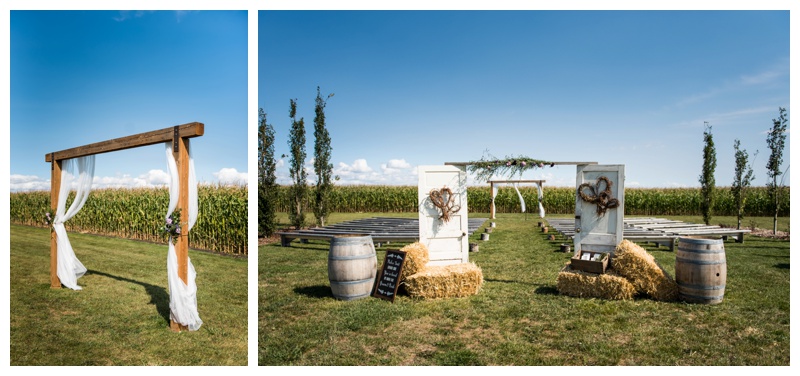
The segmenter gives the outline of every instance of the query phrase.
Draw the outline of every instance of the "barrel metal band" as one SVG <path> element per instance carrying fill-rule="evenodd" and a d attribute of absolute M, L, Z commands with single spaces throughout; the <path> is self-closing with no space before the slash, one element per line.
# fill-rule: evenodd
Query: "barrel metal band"
<path fill-rule="evenodd" d="M 713 296 L 700 296 L 682 293 L 681 294 L 683 297 L 688 298 L 704 301 L 721 301 L 723 297 L 723 295 Z"/>
<path fill-rule="evenodd" d="M 689 249 L 681 248 L 679 245 L 678 250 L 681 251 L 689 253 L 708 254 L 714 254 L 725 253 L 725 249 L 717 250 L 705 250 L 693 249 Z"/>
<path fill-rule="evenodd" d="M 717 265 L 726 264 L 726 260 L 718 261 L 707 261 L 693 260 L 677 257 L 676 258 L 676 262 L 683 262 L 688 264 L 701 265 Z"/>
<path fill-rule="evenodd" d="M 691 284 L 677 283 L 679 287 L 691 289 L 696 290 L 724 290 L 726 286 L 725 284 L 719 285 L 710 286 L 706 285 L 697 285 Z"/>
<path fill-rule="evenodd" d="M 331 284 L 342 285 L 350 285 L 359 284 L 367 282 L 371 282 L 374 281 L 374 278 L 368 278 L 366 279 L 350 281 L 330 281 Z"/>
<path fill-rule="evenodd" d="M 349 256 L 329 256 L 328 260 L 356 260 L 374 258 L 376 257 L 375 254 L 365 254 L 367 255 Z"/>

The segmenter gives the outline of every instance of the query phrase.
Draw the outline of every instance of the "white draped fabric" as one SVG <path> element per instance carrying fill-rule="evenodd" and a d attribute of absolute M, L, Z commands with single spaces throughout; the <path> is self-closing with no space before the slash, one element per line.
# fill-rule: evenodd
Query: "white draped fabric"
<path fill-rule="evenodd" d="M 80 211 L 88 197 L 94 175 L 95 156 L 91 155 L 62 161 L 61 181 L 56 212 L 53 223 L 53 227 L 57 237 L 57 275 L 64 286 L 74 290 L 82 289 L 77 283 L 77 279 L 84 275 L 87 270 L 76 256 L 67 235 L 64 223 Z M 74 170 L 77 169 L 77 185 L 76 196 L 69 208 L 65 211 L 67 198 L 76 175 Z"/>
<path fill-rule="evenodd" d="M 515 184 L 512 184 L 520 200 L 521 204 L 521 212 L 524 213 L 526 212 L 526 206 L 525 201 L 518 188 L 518 184 L 517 183 L 513 183 Z"/>
<path fill-rule="evenodd" d="M 498 188 L 496 185 L 492 184 L 492 193 L 491 191 L 492 197 L 492 203 L 493 205 L 491 207 L 492 212 L 491 214 L 491 218 L 495 218 L 496 211 L 494 203 L 498 192 Z"/>
<path fill-rule="evenodd" d="M 197 331 L 203 323 L 198 314 L 196 297 L 197 289 L 195 281 L 196 272 L 189 258 L 188 263 L 187 284 L 178 276 L 178 262 L 174 244 L 170 238 L 167 261 L 168 281 L 170 296 L 170 305 L 171 319 L 175 322 L 187 326 L 190 331 Z M 168 141 L 165 145 L 166 149 L 167 163 L 171 178 L 169 186 L 170 198 L 168 209 L 165 220 L 171 215 L 177 206 L 180 190 L 178 169 L 172 150 L 172 143 Z M 187 139 L 187 146 L 190 160 L 189 165 L 189 188 L 188 219 L 187 226 L 184 231 L 189 231 L 196 222 L 198 212 L 196 175 L 194 169 L 194 164 L 191 154 L 191 148 Z M 181 213 L 182 217 L 187 213 Z"/>
<path fill-rule="evenodd" d="M 540 219 L 545 217 L 545 211 L 542 204 L 543 200 L 543 192 L 542 187 L 537 183 L 533 183 L 536 185 L 538 192 L 538 203 Z"/>

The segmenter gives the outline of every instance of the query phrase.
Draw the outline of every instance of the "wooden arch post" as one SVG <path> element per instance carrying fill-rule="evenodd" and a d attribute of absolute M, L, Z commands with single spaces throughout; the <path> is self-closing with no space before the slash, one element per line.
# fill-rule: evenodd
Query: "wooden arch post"
<path fill-rule="evenodd" d="M 61 182 L 61 173 L 63 160 L 151 145 L 168 142 L 172 142 L 174 156 L 177 164 L 179 175 L 180 194 L 177 206 L 183 213 L 188 213 L 189 166 L 188 139 L 204 135 L 204 123 L 194 122 L 158 130 L 95 143 L 65 150 L 46 154 L 45 161 L 51 163 L 51 207 L 55 213 L 57 207 Z M 181 233 L 176 242 L 175 248 L 178 261 L 178 274 L 184 283 L 188 283 L 188 239 L 189 231 L 182 228 Z M 61 282 L 57 275 L 57 257 L 58 251 L 56 233 L 51 229 L 50 274 L 50 280 L 51 288 L 61 288 Z M 170 328 L 175 331 L 185 330 L 186 327 L 171 321 Z"/>

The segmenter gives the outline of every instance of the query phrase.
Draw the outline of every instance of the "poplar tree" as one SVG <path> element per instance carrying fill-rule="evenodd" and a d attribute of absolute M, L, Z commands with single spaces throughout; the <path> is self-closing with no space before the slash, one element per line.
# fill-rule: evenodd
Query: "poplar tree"
<path fill-rule="evenodd" d="M 735 156 L 735 171 L 734 180 L 731 189 L 737 212 L 737 229 L 741 229 L 741 223 L 743 218 L 744 208 L 746 201 L 746 192 L 754 178 L 752 164 L 748 165 L 749 156 L 746 150 L 740 149 L 740 140 L 736 139 L 734 142 Z M 754 157 L 758 152 L 757 150 Z"/>
<path fill-rule="evenodd" d="M 773 128 L 768 132 L 767 139 L 767 144 L 771 152 L 767 166 L 768 183 L 767 183 L 769 199 L 774 205 L 773 230 L 773 234 L 777 234 L 777 220 L 780 207 L 780 200 L 781 186 L 779 186 L 777 179 L 782 173 L 780 169 L 783 159 L 783 150 L 785 145 L 786 131 L 788 120 L 786 117 L 786 109 L 779 107 L 779 115 L 778 119 L 773 119 Z"/>
<path fill-rule="evenodd" d="M 260 236 L 270 236 L 276 231 L 277 227 L 276 207 L 277 203 L 276 164 L 274 147 L 275 137 L 273 125 L 267 123 L 267 116 L 263 109 L 259 107 L 258 146 L 258 232 Z"/>
<path fill-rule="evenodd" d="M 714 174 L 716 166 L 716 155 L 715 148 L 711 131 L 712 127 L 705 121 L 704 141 L 705 145 L 703 151 L 703 169 L 699 179 L 701 186 L 701 208 L 704 221 L 706 225 L 710 225 L 711 216 L 715 198 L 715 181 Z"/>
<path fill-rule="evenodd" d="M 319 85 L 317 91 L 315 110 L 314 127 L 315 144 L 314 145 L 314 170 L 317 177 L 314 205 L 314 212 L 317 222 L 321 226 L 325 226 L 325 219 L 329 215 L 330 199 L 330 195 L 333 185 L 331 181 L 333 166 L 330 162 L 332 149 L 330 135 L 326 127 L 325 108 L 327 100 L 331 98 L 334 94 L 329 94 L 325 100 L 321 98 Z"/>
<path fill-rule="evenodd" d="M 307 173 L 304 168 L 306 156 L 305 146 L 306 140 L 304 123 L 304 119 L 296 120 L 296 100 L 290 100 L 290 111 L 289 115 L 292 121 L 289 141 L 290 153 L 290 175 L 294 184 L 290 188 L 290 195 L 291 207 L 289 211 L 289 219 L 291 224 L 297 229 L 301 229 L 305 224 L 305 215 L 304 211 L 307 197 Z"/>

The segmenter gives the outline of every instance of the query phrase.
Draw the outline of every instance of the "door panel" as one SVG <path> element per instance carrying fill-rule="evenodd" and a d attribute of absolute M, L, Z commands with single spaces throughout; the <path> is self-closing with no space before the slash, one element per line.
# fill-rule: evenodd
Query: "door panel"
<path fill-rule="evenodd" d="M 612 253 L 622 239 L 624 211 L 624 165 L 579 165 L 577 169 L 576 188 L 575 194 L 576 200 L 576 218 L 575 222 L 576 232 L 574 239 L 574 247 L 576 256 L 581 250 Z M 588 183 L 591 188 L 582 188 L 587 198 L 597 198 L 601 192 L 611 192 L 604 202 L 609 203 L 611 198 L 617 200 L 618 206 L 606 208 L 604 213 L 598 213 L 598 203 L 584 201 L 578 191 L 583 183 Z M 609 188 L 602 178 L 606 178 L 612 183 Z"/>
<path fill-rule="evenodd" d="M 438 166 L 418 166 L 419 177 L 418 194 L 420 233 L 420 242 L 426 245 L 429 250 L 430 265 L 447 265 L 468 262 L 468 224 L 466 186 L 466 173 L 464 169 L 455 166 L 442 165 Z M 440 190 L 445 187 L 450 189 L 453 193 L 453 208 L 459 209 L 451 214 L 448 222 L 444 222 L 440 217 L 442 212 L 431 202 L 429 197 L 431 190 Z"/>

